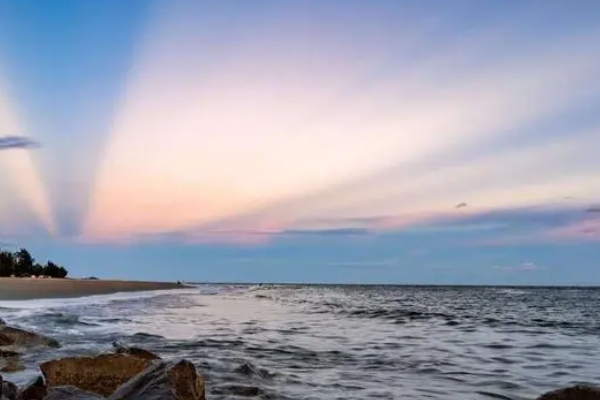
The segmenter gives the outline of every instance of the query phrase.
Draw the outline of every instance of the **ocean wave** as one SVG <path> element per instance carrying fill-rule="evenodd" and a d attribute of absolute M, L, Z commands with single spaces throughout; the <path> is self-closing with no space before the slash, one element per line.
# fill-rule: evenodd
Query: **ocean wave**
<path fill-rule="evenodd" d="M 368 399 L 391 398 L 454 400 L 458 398 L 521 399 L 574 380 L 594 380 L 600 366 L 594 352 L 600 345 L 599 335 L 589 333 L 598 328 L 600 299 L 577 291 L 527 290 L 527 303 L 520 296 L 489 289 L 476 289 L 344 287 L 281 287 L 249 291 L 246 285 L 217 285 L 207 294 L 196 288 L 189 291 L 156 293 L 141 298 L 134 294 L 104 296 L 99 299 L 80 299 L 42 307 L 34 302 L 22 309 L 7 311 L 9 320 L 33 324 L 41 331 L 55 336 L 65 347 L 43 357 L 56 357 L 108 350 L 114 340 L 149 349 L 167 359 L 186 358 L 192 361 L 207 380 L 207 397 L 216 400 L 237 398 L 272 399 Z M 41 357 L 36 354 L 23 360 L 35 372 Z"/>
<path fill-rule="evenodd" d="M 98 326 L 97 323 L 90 322 L 82 320 L 81 316 L 74 314 L 70 314 L 59 312 L 55 312 L 53 313 L 45 313 L 37 315 L 35 319 L 41 322 L 45 322 L 49 324 L 55 324 L 61 326 Z"/>

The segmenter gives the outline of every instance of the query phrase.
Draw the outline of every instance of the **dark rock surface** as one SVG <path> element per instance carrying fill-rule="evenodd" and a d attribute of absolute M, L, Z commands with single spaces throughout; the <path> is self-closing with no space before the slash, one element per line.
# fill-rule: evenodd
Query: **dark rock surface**
<path fill-rule="evenodd" d="M 581 385 L 577 385 L 548 392 L 544 394 L 537 398 L 537 400 L 600 400 L 600 387 L 595 386 Z"/>
<path fill-rule="evenodd" d="M 147 350 L 141 348 L 135 347 L 131 347 L 125 346 L 117 342 L 113 342 L 113 347 L 118 355 L 119 354 L 127 355 L 147 360 L 157 360 L 161 359 L 159 356 Z"/>
<path fill-rule="evenodd" d="M 203 378 L 197 373 L 196 369 L 192 363 L 186 360 L 164 362 L 158 362 L 151 366 L 146 370 L 122 386 L 114 393 L 109 398 L 109 400 L 205 400 L 205 383 Z"/>
<path fill-rule="evenodd" d="M 94 357 L 71 357 L 51 361 L 41 364 L 40 368 L 49 388 L 60 386 L 73 386 L 85 391 L 96 393 L 105 396 L 109 396 L 120 386 L 144 370 L 151 365 L 151 361 L 120 354 L 104 354 Z"/>
<path fill-rule="evenodd" d="M 61 387 L 50 388 L 47 395 L 43 400 L 105 400 L 105 397 L 91 392 L 84 391 L 75 387 L 71 386 L 65 386 Z"/>
<path fill-rule="evenodd" d="M 15 372 L 20 371 L 24 369 L 24 367 L 21 363 L 20 358 L 20 354 L 14 351 L 6 350 L 0 350 L 0 372 Z"/>
<path fill-rule="evenodd" d="M 42 400 L 46 398 L 47 392 L 47 388 L 43 378 L 41 376 L 34 379 L 27 385 L 25 387 L 18 391 L 17 400 Z"/>
<path fill-rule="evenodd" d="M 247 362 L 246 362 L 235 369 L 234 372 L 243 375 L 250 377 L 263 378 L 267 378 L 267 374 L 256 366 L 251 363 Z"/>
<path fill-rule="evenodd" d="M 46 336 L 37 333 L 31 332 L 18 328 L 5 325 L 0 325 L 0 346 L 34 347 L 38 346 L 42 346 L 54 348 L 59 348 L 60 344 L 55 340 Z"/>
<path fill-rule="evenodd" d="M 12 400 L 16 400 L 17 392 L 17 388 L 15 384 L 11 382 L 5 381 L 0 375 L 0 399 L 5 400 L 3 399 Z"/>

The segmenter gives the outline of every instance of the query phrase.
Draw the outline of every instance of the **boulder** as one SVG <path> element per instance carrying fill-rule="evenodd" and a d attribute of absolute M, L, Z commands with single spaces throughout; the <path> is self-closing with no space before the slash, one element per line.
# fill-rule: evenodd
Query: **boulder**
<path fill-rule="evenodd" d="M 105 397 L 99 395 L 91 392 L 84 391 L 73 386 L 62 386 L 48 389 L 48 393 L 44 400 L 105 400 Z"/>
<path fill-rule="evenodd" d="M 19 357 L 19 353 L 13 351 L 5 350 L 0 350 L 0 372 L 16 372 L 22 370 L 23 366 L 21 365 Z"/>
<path fill-rule="evenodd" d="M 264 378 L 266 377 L 266 374 L 257 367 L 251 363 L 247 362 L 233 370 L 235 371 L 236 373 L 251 377 Z"/>
<path fill-rule="evenodd" d="M 109 396 L 120 386 L 144 370 L 151 365 L 152 361 L 120 354 L 104 354 L 94 357 L 72 357 L 54 360 L 41 364 L 40 368 L 49 388 L 60 386 L 73 386 L 85 391 L 96 393 L 105 396 Z"/>
<path fill-rule="evenodd" d="M 113 346 L 117 354 L 121 354 L 139 358 L 147 360 L 157 360 L 161 359 L 159 356 L 147 350 L 141 348 L 135 347 L 128 347 L 118 343 L 114 341 Z"/>
<path fill-rule="evenodd" d="M 1 318 L 0 319 L 0 326 L 6 325 L 5 321 Z"/>
<path fill-rule="evenodd" d="M 0 399 L 5 400 L 3 399 L 12 400 L 16 400 L 17 391 L 17 387 L 14 383 L 10 382 L 4 381 L 0 375 Z"/>
<path fill-rule="evenodd" d="M 36 333 L 17 328 L 4 325 L 0 325 L 0 346 L 9 346 L 27 347 L 44 346 L 54 348 L 59 348 L 60 344 L 55 340 L 46 336 Z"/>
<path fill-rule="evenodd" d="M 540 396 L 537 400 L 600 400 L 600 387 L 588 385 L 577 385 L 572 387 L 564 388 L 548 392 Z"/>
<path fill-rule="evenodd" d="M 142 373 L 138 375 L 122 386 L 107 399 L 109 400 L 205 400 L 205 383 L 203 378 L 197 373 L 196 369 L 192 363 L 185 360 L 167 362 L 163 361 L 155 363 Z"/>
<path fill-rule="evenodd" d="M 23 371 L 25 368 L 18 357 L 12 357 L 10 358 L 0 358 L 0 372 L 9 373 Z"/>
<path fill-rule="evenodd" d="M 17 395 L 16 400 L 44 400 L 47 394 L 47 388 L 45 382 L 41 376 L 32 380 L 30 383 L 20 390 L 19 390 Z"/>

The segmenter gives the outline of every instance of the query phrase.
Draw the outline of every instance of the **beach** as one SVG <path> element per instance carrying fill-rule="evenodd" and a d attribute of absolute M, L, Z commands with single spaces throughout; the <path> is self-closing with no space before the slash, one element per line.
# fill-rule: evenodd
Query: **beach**
<path fill-rule="evenodd" d="M 103 295 L 124 292 L 129 292 L 163 290 L 178 289 L 183 287 L 173 282 L 149 282 L 135 281 L 101 280 L 59 279 L 4 278 L 0 278 L 0 300 L 27 300 L 51 298 L 71 298 L 88 296 L 93 295 Z"/>

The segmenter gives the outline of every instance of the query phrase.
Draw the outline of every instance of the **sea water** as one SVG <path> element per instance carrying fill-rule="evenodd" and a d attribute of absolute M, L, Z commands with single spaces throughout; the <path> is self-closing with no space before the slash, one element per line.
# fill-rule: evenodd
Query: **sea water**
<path fill-rule="evenodd" d="M 403 286 L 277 286 L 261 288 L 238 285 L 200 285 L 194 288 L 170 291 L 120 294 L 71 299 L 0 302 L 0 316 L 11 324 L 38 331 L 56 338 L 64 345 L 61 349 L 23 355 L 25 370 L 5 377 L 21 383 L 38 374 L 37 365 L 44 360 L 71 355 L 91 354 L 110 350 L 112 342 L 117 341 L 150 349 L 165 358 L 186 358 L 194 362 L 207 381 L 208 398 L 214 400 L 244 398 L 269 399 L 484 399 L 531 399 L 545 391 L 577 383 L 600 383 L 600 289 L 560 288 L 411 287 Z M 251 374 L 238 368 L 245 364 L 251 365 Z"/>

